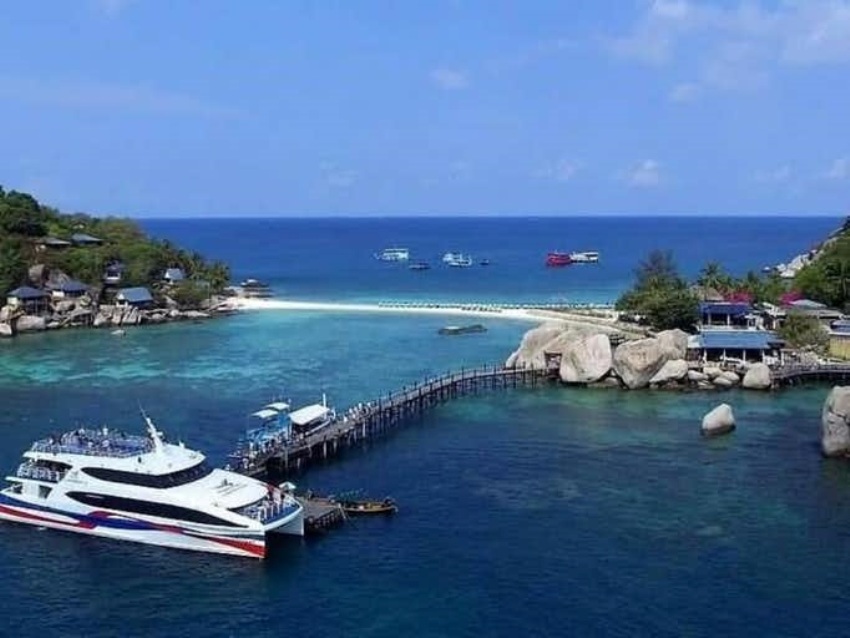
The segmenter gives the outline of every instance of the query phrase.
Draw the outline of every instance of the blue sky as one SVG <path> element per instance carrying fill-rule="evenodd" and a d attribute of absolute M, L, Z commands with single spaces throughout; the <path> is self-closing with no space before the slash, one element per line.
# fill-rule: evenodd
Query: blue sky
<path fill-rule="evenodd" d="M 4 124 L 0 184 L 28 191 L 62 209 L 137 216 L 551 214 L 846 214 L 850 205 L 850 0 L 598 0 L 583 2 L 464 0 L 407 1 L 46 0 L 5 4 L 0 33 L 0 117 Z"/>

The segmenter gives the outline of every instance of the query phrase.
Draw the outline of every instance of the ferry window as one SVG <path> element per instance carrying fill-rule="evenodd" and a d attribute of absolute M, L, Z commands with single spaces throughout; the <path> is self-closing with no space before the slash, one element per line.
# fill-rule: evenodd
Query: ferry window
<path fill-rule="evenodd" d="M 41 485 L 39 487 L 39 497 L 42 498 L 47 498 L 50 494 L 52 490 L 52 488 Z"/>
<path fill-rule="evenodd" d="M 201 524 L 234 527 L 245 527 L 200 511 L 174 505 L 108 495 L 80 492 L 69 492 L 67 496 L 78 502 L 95 507 L 127 513 L 139 514 Z"/>
<path fill-rule="evenodd" d="M 175 487 L 196 481 L 210 474 L 214 469 L 204 461 L 194 466 L 173 473 L 158 475 L 145 474 L 105 468 L 83 468 L 83 472 L 94 478 L 110 482 L 162 489 Z"/>

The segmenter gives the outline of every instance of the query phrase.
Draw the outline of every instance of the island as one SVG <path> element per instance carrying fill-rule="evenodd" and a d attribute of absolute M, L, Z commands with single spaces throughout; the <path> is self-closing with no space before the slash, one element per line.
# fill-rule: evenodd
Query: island
<path fill-rule="evenodd" d="M 3 295 L 0 308 L 0 337 L 10 337 L 23 332 L 72 327 L 112 327 L 161 323 L 172 320 L 205 318 L 215 314 L 233 312 L 223 294 L 230 279 L 229 267 L 221 261 L 208 261 L 200 254 L 148 236 L 135 221 L 113 217 L 101 218 L 80 213 L 66 214 L 43 204 L 30 194 L 0 187 L 0 291 Z"/>

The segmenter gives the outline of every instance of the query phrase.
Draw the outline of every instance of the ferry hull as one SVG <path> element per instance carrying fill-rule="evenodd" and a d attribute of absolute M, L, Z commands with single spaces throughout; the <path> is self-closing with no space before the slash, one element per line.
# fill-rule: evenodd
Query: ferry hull
<path fill-rule="evenodd" d="M 135 542 L 171 548 L 262 559 L 266 553 L 266 541 L 264 532 L 243 531 L 225 534 L 198 530 L 176 525 L 163 524 L 117 515 L 113 513 L 94 511 L 84 514 L 65 512 L 32 505 L 0 494 L 0 519 L 18 523 L 112 539 Z M 295 518 L 303 518 L 300 513 Z"/>

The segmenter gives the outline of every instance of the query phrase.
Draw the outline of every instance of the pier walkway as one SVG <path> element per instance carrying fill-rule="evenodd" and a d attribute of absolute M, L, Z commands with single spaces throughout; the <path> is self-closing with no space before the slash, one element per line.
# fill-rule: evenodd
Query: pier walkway
<path fill-rule="evenodd" d="M 808 365 L 790 364 L 778 367 L 771 371 L 772 387 L 777 388 L 785 387 L 807 382 L 850 382 L 850 363 L 822 363 L 820 364 Z"/>
<path fill-rule="evenodd" d="M 395 429 L 405 422 L 420 415 L 428 409 L 452 399 L 491 390 L 535 386 L 546 381 L 549 373 L 544 369 L 511 369 L 498 366 L 485 366 L 452 372 L 416 383 L 371 401 L 354 406 L 339 415 L 335 421 L 313 434 L 271 447 L 250 459 L 244 459 L 232 470 L 252 476 L 272 475 L 281 477 L 300 472 L 313 462 L 327 459 L 354 445 L 377 437 Z"/>

